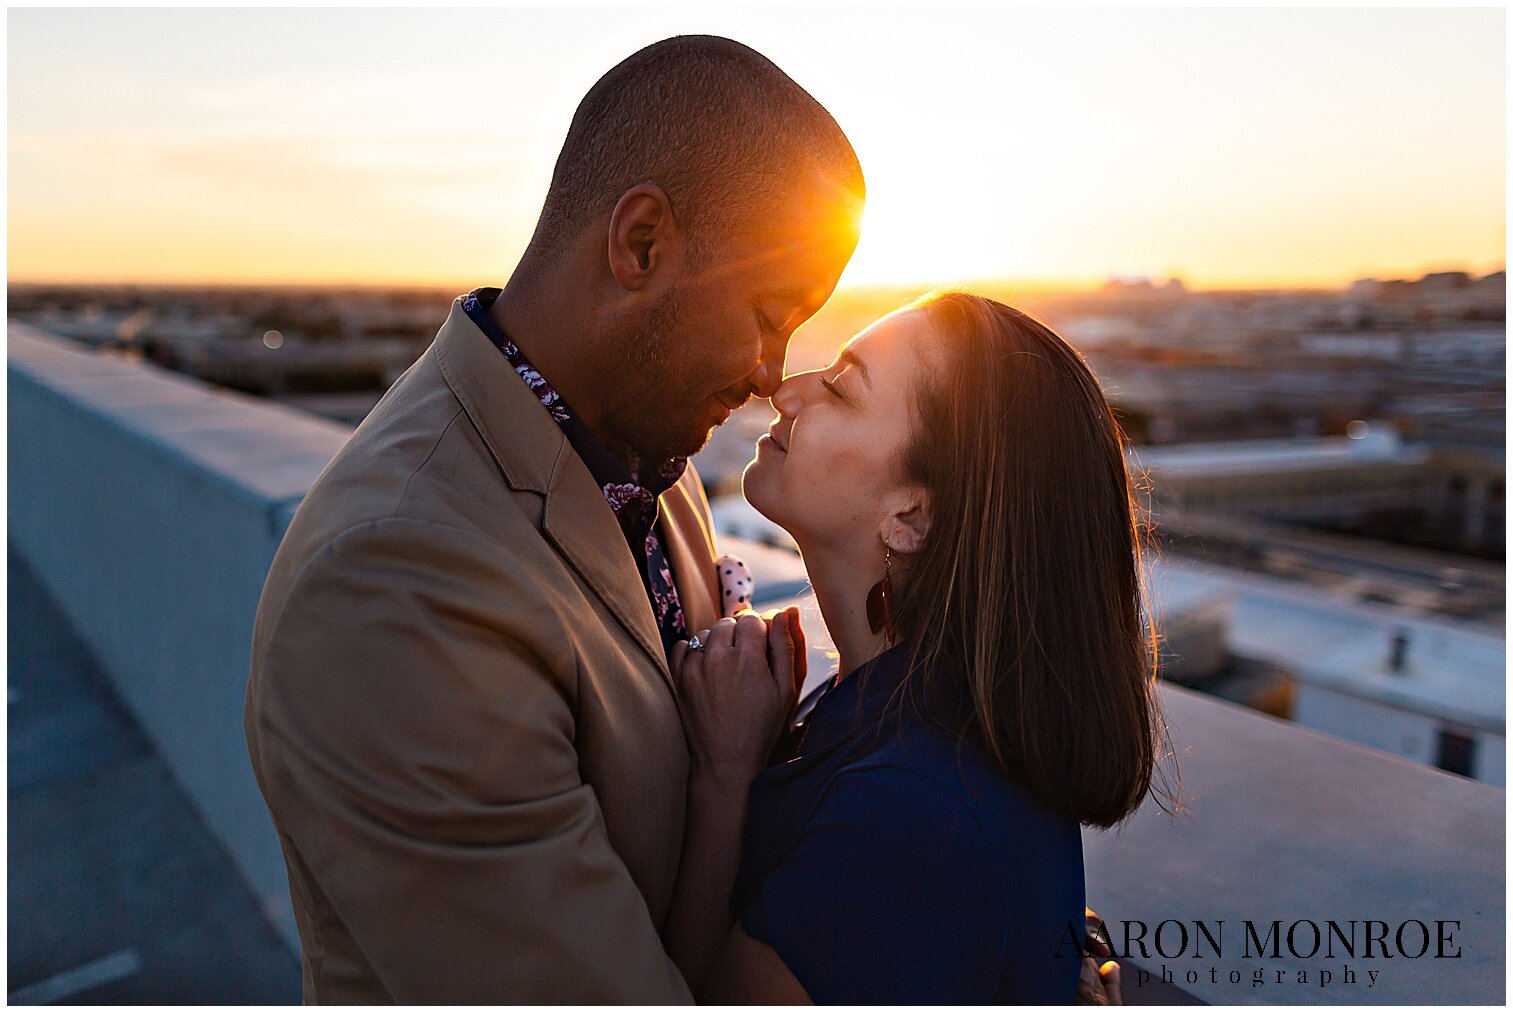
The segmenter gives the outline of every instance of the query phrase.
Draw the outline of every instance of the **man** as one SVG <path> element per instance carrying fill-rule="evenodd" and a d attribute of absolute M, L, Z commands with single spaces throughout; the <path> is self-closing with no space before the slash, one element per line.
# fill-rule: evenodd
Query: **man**
<path fill-rule="evenodd" d="M 309 491 L 275 557 L 258 610 L 245 718 L 252 763 L 281 840 L 302 947 L 307 1002 L 680 1002 L 690 995 L 658 938 L 678 869 L 688 760 L 666 657 L 666 647 L 721 616 L 707 503 L 695 473 L 682 462 L 744 401 L 777 389 L 790 333 L 827 300 L 856 244 L 865 184 L 854 152 L 838 125 L 813 98 L 757 52 L 725 39 L 681 36 L 643 49 L 612 69 L 588 92 L 573 118 L 532 241 L 502 292 L 482 288 L 457 301 L 434 343 L 391 389 Z"/>

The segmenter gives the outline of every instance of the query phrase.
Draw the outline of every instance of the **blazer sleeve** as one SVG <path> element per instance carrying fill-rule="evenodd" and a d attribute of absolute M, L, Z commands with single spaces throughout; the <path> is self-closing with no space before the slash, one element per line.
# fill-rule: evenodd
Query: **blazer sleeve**
<path fill-rule="evenodd" d="M 691 1001 L 687 988 L 666 953 L 641 893 L 609 841 L 594 791 L 580 776 L 574 742 L 575 634 L 518 562 L 477 534 L 417 520 L 387 518 L 345 533 L 305 566 L 285 600 L 262 668 L 256 761 L 277 821 L 390 995 L 399 1003 L 663 1003 Z"/>

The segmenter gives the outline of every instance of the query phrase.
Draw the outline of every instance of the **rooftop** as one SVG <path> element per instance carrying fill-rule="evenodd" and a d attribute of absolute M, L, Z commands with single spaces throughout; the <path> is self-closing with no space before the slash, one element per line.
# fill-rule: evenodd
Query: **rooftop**
<path fill-rule="evenodd" d="M 1365 605 L 1320 588 L 1215 565 L 1166 558 L 1155 569 L 1154 595 L 1190 606 L 1206 597 L 1226 596 L 1233 600 L 1228 636 L 1229 650 L 1236 655 L 1275 663 L 1295 672 L 1298 678 L 1371 699 L 1395 703 L 1501 733 L 1505 725 L 1505 637 L 1482 624 L 1428 617 L 1385 605 Z M 1409 637 L 1408 663 L 1404 673 L 1389 673 L 1386 663 L 1399 630 Z"/>
<path fill-rule="evenodd" d="M 1131 452 L 1132 460 L 1146 470 L 1164 475 L 1258 474 L 1303 469 L 1327 469 L 1372 464 L 1418 464 L 1427 458 L 1424 448 L 1401 444 L 1390 430 L 1377 429 L 1360 438 L 1346 436 L 1213 442 L 1137 448 Z"/>
<path fill-rule="evenodd" d="M 240 737 L 253 612 L 267 567 L 294 505 L 346 433 L 291 409 L 230 397 L 151 367 L 109 361 L 14 324 L 9 335 L 10 544 L 90 655 L 166 773 L 241 876 L 256 909 L 292 948 L 286 876 Z M 1438 919 L 1457 920 L 1461 960 L 1378 960 L 1375 985 L 1344 986 L 1337 964 L 1293 956 L 1256 962 L 1231 951 L 1214 962 L 1218 973 L 1180 986 L 1208 1002 L 1502 1003 L 1505 971 L 1504 792 L 1171 686 L 1161 690 L 1192 815 L 1176 821 L 1149 803 L 1118 833 L 1085 832 L 1088 901 L 1110 921 L 1259 922 Z M 55 964 L 21 964 L 23 933 L 11 933 L 11 983 L 53 975 L 70 964 L 119 954 L 124 936 L 96 937 L 91 926 L 126 924 L 120 910 L 77 888 L 81 872 L 56 873 L 38 857 L 71 835 L 66 821 L 49 824 L 43 810 L 19 806 L 12 788 L 12 926 L 32 908 L 17 907 L 25 897 L 49 911 L 41 947 L 60 956 Z M 200 847 L 180 829 L 106 784 L 92 799 L 112 804 L 103 823 L 142 828 L 124 847 L 139 861 L 118 880 L 150 899 L 180 897 L 187 880 L 223 898 L 231 888 L 170 863 Z M 1225 580 L 1243 626 L 1254 648 L 1322 655 L 1379 619 L 1318 603 L 1272 613 L 1265 587 Z M 216 978 L 248 1002 L 260 995 L 230 964 L 247 951 L 235 944 L 228 955 L 206 932 L 166 919 L 140 931 L 160 933 L 180 972 Z M 1137 972 L 1161 970 L 1160 954 L 1124 958 L 1128 999 L 1141 1002 Z M 1289 983 L 1253 987 L 1248 976 L 1260 968 L 1287 973 Z M 1328 965 L 1337 984 L 1320 990 L 1316 974 Z M 45 806 L 66 801 L 61 789 L 48 789 Z M 1314 979 L 1307 987 L 1293 982 L 1300 970 Z M 12 595 L 12 630 L 21 629 Z"/>

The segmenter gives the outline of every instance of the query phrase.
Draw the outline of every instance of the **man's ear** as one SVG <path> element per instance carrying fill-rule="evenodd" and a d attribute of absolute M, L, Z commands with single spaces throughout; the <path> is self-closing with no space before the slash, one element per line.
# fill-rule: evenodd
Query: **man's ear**
<path fill-rule="evenodd" d="M 611 274 L 622 288 L 628 291 L 640 291 L 659 275 L 665 276 L 682 254 L 683 233 L 673 214 L 670 202 L 664 191 L 656 184 L 640 184 L 625 192 L 612 210 L 608 232 L 608 262 Z"/>
<path fill-rule="evenodd" d="M 919 550 L 930 528 L 929 496 L 922 487 L 909 487 L 898 491 L 890 497 L 889 509 L 882 522 L 880 533 L 883 540 L 895 553 L 911 554 Z"/>

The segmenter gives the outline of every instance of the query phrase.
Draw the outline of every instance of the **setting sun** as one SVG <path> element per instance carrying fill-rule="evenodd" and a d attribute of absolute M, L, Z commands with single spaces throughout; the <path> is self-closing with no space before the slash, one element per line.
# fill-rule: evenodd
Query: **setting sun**
<path fill-rule="evenodd" d="M 1362 276 L 1404 276 L 1447 267 L 1482 272 L 1501 266 L 1504 246 L 1502 13 L 1494 11 L 969 11 L 945 18 L 914 11 L 812 12 L 796 34 L 762 12 L 372 11 L 358 22 L 341 12 L 226 10 L 97 11 L 21 10 L 11 14 L 9 276 L 16 281 L 321 282 L 452 285 L 507 275 L 528 237 L 575 102 L 605 67 L 656 37 L 708 31 L 740 38 L 768 54 L 831 110 L 855 144 L 869 182 L 864 234 L 842 286 L 1002 279 L 1091 285 L 1111 275 L 1178 276 L 1196 287 L 1336 286 Z M 1457 58 L 1429 73 L 1408 73 L 1428 44 Z"/>

